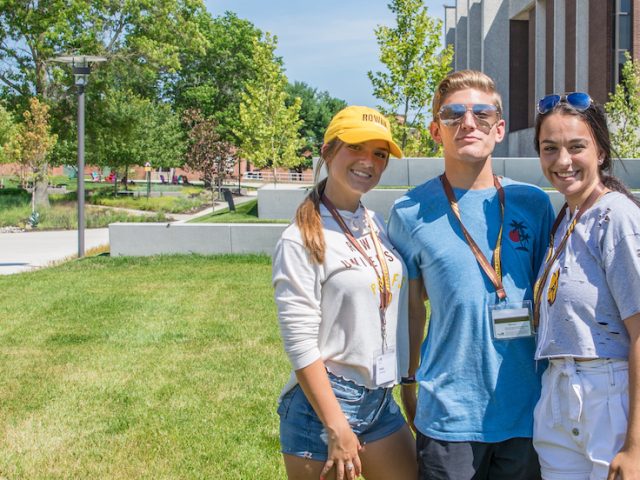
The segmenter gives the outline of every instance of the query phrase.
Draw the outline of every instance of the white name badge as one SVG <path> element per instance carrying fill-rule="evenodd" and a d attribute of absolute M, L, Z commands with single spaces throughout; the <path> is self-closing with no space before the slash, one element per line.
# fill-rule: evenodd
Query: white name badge
<path fill-rule="evenodd" d="M 489 314 L 493 329 L 493 338 L 497 340 L 507 340 L 521 338 L 532 337 L 534 333 L 532 317 L 531 301 L 527 300 L 526 301 L 515 303 L 502 303 L 495 305 L 489 306 Z"/>
<path fill-rule="evenodd" d="M 395 348 L 389 348 L 383 353 L 379 353 L 374 356 L 375 376 L 376 385 L 380 386 L 388 384 L 395 381 L 397 377 L 397 360 L 395 350 Z"/>

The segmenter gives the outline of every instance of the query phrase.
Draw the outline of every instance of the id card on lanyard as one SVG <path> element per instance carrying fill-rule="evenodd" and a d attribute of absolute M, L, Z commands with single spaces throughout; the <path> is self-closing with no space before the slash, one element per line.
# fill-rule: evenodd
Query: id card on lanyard
<path fill-rule="evenodd" d="M 489 307 L 489 313 L 492 325 L 493 338 L 497 340 L 509 340 L 534 336 L 531 301 L 526 299 L 525 301 L 513 303 L 503 302 Z"/>
<path fill-rule="evenodd" d="M 326 196 L 322 194 L 322 201 L 349 241 L 373 269 L 376 275 L 380 289 L 379 312 L 380 316 L 381 334 L 382 345 L 380 350 L 373 354 L 373 366 L 376 385 L 381 386 L 388 384 L 396 380 L 397 376 L 397 360 L 394 346 L 387 345 L 386 332 L 386 311 L 391 301 L 391 282 L 388 268 L 379 238 L 375 231 L 373 223 L 365 208 L 365 218 L 369 227 L 369 234 L 375 247 L 377 260 L 380 266 L 380 271 L 347 226 L 337 209 Z"/>
<path fill-rule="evenodd" d="M 489 318 L 491 322 L 493 338 L 497 340 L 508 340 L 533 336 L 531 305 L 531 301 L 515 302 L 506 302 L 507 295 L 502 282 L 502 264 L 501 260 L 502 244 L 502 238 L 505 210 L 505 193 L 497 176 L 493 174 L 493 181 L 498 194 L 501 211 L 501 223 L 495 248 L 492 263 L 490 263 L 463 224 L 459 207 L 452 188 L 445 174 L 442 174 L 440 178 L 446 195 L 449 201 L 451 209 L 458 221 L 466 241 L 477 260 L 481 268 L 494 285 L 499 302 L 489 306 Z"/>

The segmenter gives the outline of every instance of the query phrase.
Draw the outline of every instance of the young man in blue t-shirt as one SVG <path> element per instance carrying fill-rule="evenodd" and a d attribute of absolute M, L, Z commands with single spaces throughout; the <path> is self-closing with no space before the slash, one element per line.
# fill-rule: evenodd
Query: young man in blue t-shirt
<path fill-rule="evenodd" d="M 534 407 L 539 396 L 541 368 L 537 369 L 533 359 L 535 344 L 530 319 L 532 288 L 547 246 L 553 212 L 548 196 L 539 188 L 492 175 L 491 153 L 506 134 L 500 97 L 492 80 L 480 71 L 459 71 L 451 74 L 440 83 L 434 95 L 431 135 L 444 148 L 445 172 L 412 190 L 394 204 L 389 222 L 389 236 L 408 264 L 410 283 L 410 370 L 418 384 L 418 395 L 411 375 L 401 389 L 404 406 L 416 429 L 420 479 L 471 479 L 512 480 L 540 478 L 538 460 L 531 443 Z M 424 336 L 427 297 L 431 308 L 428 334 Z"/>

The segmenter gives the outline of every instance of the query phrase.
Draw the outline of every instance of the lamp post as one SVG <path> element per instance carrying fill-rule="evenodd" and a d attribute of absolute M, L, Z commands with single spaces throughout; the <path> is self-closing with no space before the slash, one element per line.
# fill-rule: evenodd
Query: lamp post
<path fill-rule="evenodd" d="M 78 257 L 82 258 L 85 252 L 84 241 L 85 220 L 84 209 L 85 198 L 84 177 L 84 150 L 85 120 L 84 116 L 85 110 L 85 89 L 91 69 L 91 64 L 107 61 L 105 57 L 85 55 L 72 55 L 68 56 L 60 56 L 53 59 L 53 61 L 71 65 L 74 76 L 77 96 L 78 100 L 77 114 L 78 134 L 77 167 L 78 167 L 77 186 L 78 218 Z"/>
<path fill-rule="evenodd" d="M 144 168 L 146 176 L 147 186 L 147 198 L 151 197 L 150 196 L 150 186 L 151 170 L 151 166 L 150 162 L 146 162 Z"/>

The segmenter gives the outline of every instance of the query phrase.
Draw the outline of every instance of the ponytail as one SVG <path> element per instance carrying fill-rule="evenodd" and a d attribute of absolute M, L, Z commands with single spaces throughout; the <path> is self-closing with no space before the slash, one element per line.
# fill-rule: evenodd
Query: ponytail
<path fill-rule="evenodd" d="M 332 159 L 344 143 L 336 138 L 323 147 L 322 154 L 316 167 L 315 176 L 315 184 L 312 190 L 303 201 L 296 211 L 295 220 L 301 234 L 303 244 L 311 258 L 313 263 L 320 264 L 324 263 L 326 245 L 324 237 L 322 219 L 320 213 L 320 205 L 322 196 L 326 187 L 327 177 L 318 183 L 318 178 L 321 170 L 326 161 Z"/>

